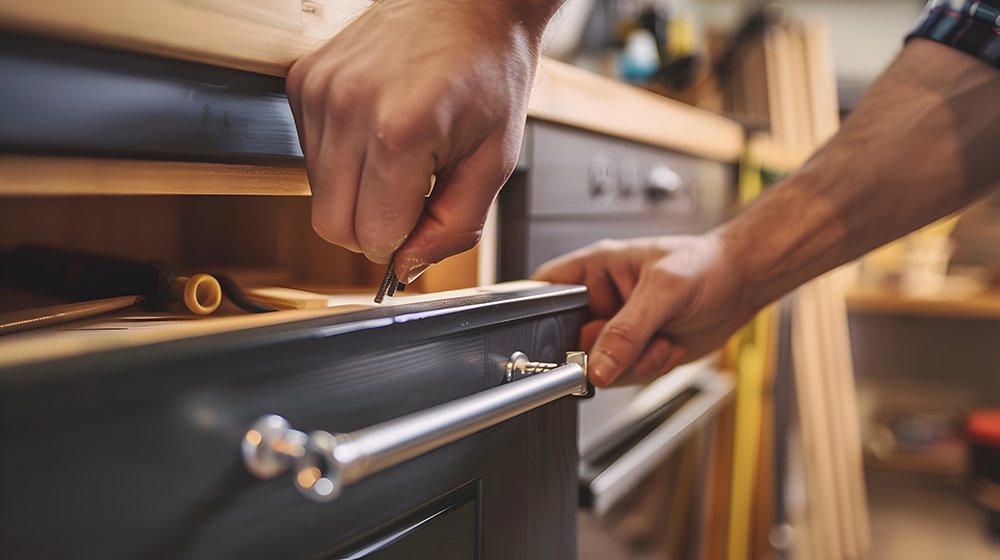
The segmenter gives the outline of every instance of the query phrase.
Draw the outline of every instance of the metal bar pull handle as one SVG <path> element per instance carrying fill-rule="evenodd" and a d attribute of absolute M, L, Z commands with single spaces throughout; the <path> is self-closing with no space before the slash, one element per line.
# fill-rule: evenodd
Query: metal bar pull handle
<path fill-rule="evenodd" d="M 736 385 L 729 375 L 714 373 L 697 382 L 699 392 L 683 405 L 666 420 L 599 473 L 581 472 L 581 478 L 585 481 L 581 491 L 581 498 L 590 504 L 595 512 L 602 515 L 635 488 L 683 442 L 704 425 L 713 420 L 721 407 L 731 396 Z"/>
<path fill-rule="evenodd" d="M 507 365 L 507 383 L 492 389 L 349 433 L 334 434 L 324 431 L 315 431 L 309 434 L 293 429 L 285 419 L 276 415 L 264 415 L 246 433 L 242 442 L 243 461 L 251 473 L 262 479 L 274 478 L 286 470 L 293 469 L 295 485 L 304 496 L 318 502 L 329 502 L 336 498 L 344 488 L 378 472 L 439 448 L 445 445 L 568 395 L 587 397 L 594 391 L 587 381 L 586 353 L 580 352 L 567 353 L 567 363 L 562 365 L 531 362 L 521 353 L 515 353 Z"/>

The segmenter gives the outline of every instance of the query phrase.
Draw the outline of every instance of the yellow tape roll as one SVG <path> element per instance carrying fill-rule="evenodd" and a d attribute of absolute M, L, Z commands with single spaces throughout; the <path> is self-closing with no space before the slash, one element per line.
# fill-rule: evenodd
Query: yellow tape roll
<path fill-rule="evenodd" d="M 218 309 L 222 302 L 222 289 L 217 279 L 208 274 L 196 274 L 185 281 L 183 291 L 183 300 L 186 307 L 193 313 L 197 315 L 209 315 Z"/>

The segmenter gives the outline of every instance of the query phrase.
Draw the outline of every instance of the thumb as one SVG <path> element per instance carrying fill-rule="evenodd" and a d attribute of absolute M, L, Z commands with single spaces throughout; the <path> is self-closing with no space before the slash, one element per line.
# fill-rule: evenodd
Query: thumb
<path fill-rule="evenodd" d="M 396 269 L 400 279 L 408 283 L 416 279 L 429 265 L 472 248 L 478 243 L 489 210 L 508 173 L 495 158 L 495 154 L 484 146 L 461 164 L 455 172 L 440 176 L 414 230 L 395 256 Z"/>
<path fill-rule="evenodd" d="M 640 285 L 617 314 L 605 325 L 594 344 L 589 361 L 589 374 L 592 382 L 599 386 L 609 386 L 636 362 L 645 348 L 664 321 L 665 311 L 648 285 Z"/>

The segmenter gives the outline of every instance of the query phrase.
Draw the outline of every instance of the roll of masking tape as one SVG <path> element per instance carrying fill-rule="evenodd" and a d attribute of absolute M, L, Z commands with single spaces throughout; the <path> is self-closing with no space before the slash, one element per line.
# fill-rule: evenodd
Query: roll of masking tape
<path fill-rule="evenodd" d="M 209 274 L 197 274 L 188 278 L 181 277 L 176 280 L 183 284 L 182 298 L 185 305 L 195 315 L 207 315 L 216 311 L 222 303 L 222 289 L 218 280 Z"/>

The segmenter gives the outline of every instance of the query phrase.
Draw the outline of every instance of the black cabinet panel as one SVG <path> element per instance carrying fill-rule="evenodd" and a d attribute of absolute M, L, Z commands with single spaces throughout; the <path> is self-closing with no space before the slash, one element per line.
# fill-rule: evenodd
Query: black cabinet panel
<path fill-rule="evenodd" d="M 381 532 L 375 540 L 347 553 L 336 554 L 330 559 L 345 560 L 363 559 L 374 560 L 408 560 L 425 556 L 432 550 L 435 559 L 446 560 L 468 560 L 481 557 L 482 514 L 482 481 L 476 481 L 451 494 L 443 501 L 418 513 L 392 529 Z"/>
<path fill-rule="evenodd" d="M 501 384 L 505 359 L 517 349 L 536 359 L 554 361 L 574 346 L 587 295 L 575 289 L 552 287 L 520 293 L 374 311 L 0 370 L 0 558 L 339 558 L 385 540 L 424 514 L 425 523 L 378 554 L 415 550 L 453 534 L 426 555 L 394 557 L 429 557 L 468 550 L 468 541 L 483 559 L 575 557 L 576 401 L 565 398 L 363 480 L 326 505 L 308 501 L 295 490 L 289 476 L 261 482 L 246 473 L 238 447 L 245 431 L 261 414 L 279 413 L 304 430 L 349 431 L 466 396 Z"/>
<path fill-rule="evenodd" d="M 302 158 L 295 127 L 284 89 L 284 79 L 188 62 L 4 33 L 0 35 L 0 72 L 6 84 L 15 81 L 19 86 L 0 88 L 0 146 L 3 150 L 62 152 L 98 155 L 222 161 L 265 157 Z"/>
<path fill-rule="evenodd" d="M 476 521 L 476 503 L 468 502 L 460 507 L 440 513 L 426 520 L 403 538 L 391 546 L 364 557 L 373 560 L 408 560 L 419 557 L 429 551 L 434 551 L 435 560 L 468 560 L 476 557 L 475 525 Z"/>

